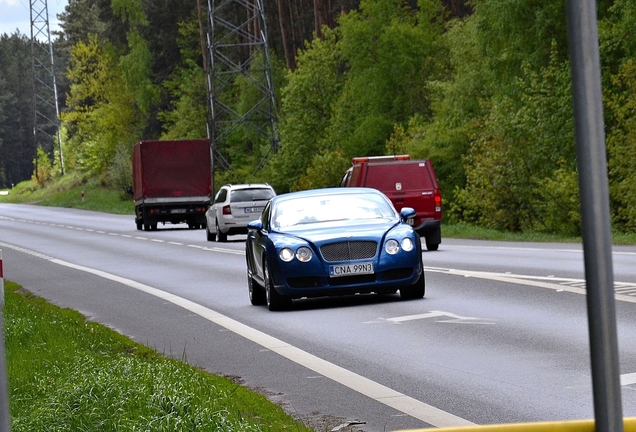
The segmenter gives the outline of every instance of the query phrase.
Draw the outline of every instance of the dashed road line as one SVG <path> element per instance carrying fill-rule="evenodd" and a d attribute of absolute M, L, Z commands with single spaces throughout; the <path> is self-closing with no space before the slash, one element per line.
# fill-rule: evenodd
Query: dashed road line
<path fill-rule="evenodd" d="M 578 279 L 557 278 L 552 275 L 542 277 L 538 276 L 513 274 L 509 272 L 501 273 L 468 271 L 431 267 L 425 267 L 425 271 L 452 274 L 467 277 L 474 277 L 524 285 L 553 289 L 558 292 L 568 292 L 586 295 L 586 281 Z M 239 255 L 244 255 L 244 251 L 217 247 L 209 247 L 193 244 L 163 240 L 112 232 L 107 233 L 104 231 L 59 224 L 33 221 L 0 216 L 0 220 L 6 220 L 85 231 L 146 241 L 148 240 L 159 243 L 165 243 L 177 246 L 185 246 L 208 251 Z M 617 300 L 636 303 L 636 283 L 615 282 L 615 296 Z M 494 249 L 507 249 L 533 251 L 543 249 L 535 248 L 523 248 L 497 247 L 488 247 Z M 629 255 L 636 255 L 636 253 L 628 252 L 613 252 L 614 254 Z M 583 252 L 575 249 L 561 249 L 565 252 Z"/>

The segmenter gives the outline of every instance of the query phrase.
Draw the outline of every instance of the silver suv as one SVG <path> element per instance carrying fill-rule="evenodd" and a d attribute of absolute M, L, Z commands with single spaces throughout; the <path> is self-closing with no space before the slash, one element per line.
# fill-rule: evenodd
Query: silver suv
<path fill-rule="evenodd" d="M 259 218 L 268 200 L 276 195 L 275 191 L 269 184 L 240 184 L 236 185 L 228 184 L 222 186 L 215 196 L 214 201 L 206 213 L 206 220 L 207 224 L 206 231 L 208 241 L 226 242 L 228 235 L 241 234 L 247 234 L 247 226 L 249 222 Z"/>

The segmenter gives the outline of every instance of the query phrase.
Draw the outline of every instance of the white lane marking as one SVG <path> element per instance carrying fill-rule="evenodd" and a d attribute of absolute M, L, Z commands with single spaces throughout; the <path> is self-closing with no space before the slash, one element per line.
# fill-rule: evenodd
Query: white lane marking
<path fill-rule="evenodd" d="M 571 285 L 577 285 L 581 283 L 585 284 L 585 281 L 575 279 L 563 278 L 559 279 L 551 277 L 544 277 L 487 272 L 469 271 L 454 269 L 450 269 L 429 267 L 425 267 L 426 271 L 484 279 L 508 283 L 544 288 L 553 290 L 558 292 L 563 291 L 577 294 L 586 295 L 586 289 Z M 632 296 L 616 293 L 614 298 L 618 301 L 636 303 L 636 298 Z M 632 286 L 635 284 L 615 282 L 615 287 L 619 286 L 628 285 Z M 562 283 L 551 283 L 560 281 Z M 542 282 L 548 280 L 551 282 Z"/>
<path fill-rule="evenodd" d="M 494 324 L 494 320 L 472 317 L 465 317 L 448 312 L 440 311 L 429 311 L 431 312 L 420 314 L 403 316 L 384 319 L 385 318 L 380 318 L 379 320 L 366 322 L 367 323 L 389 322 L 398 324 L 402 322 L 423 319 L 445 317 L 451 319 L 436 320 L 436 322 L 443 323 L 471 324 L 488 325 Z"/>
<path fill-rule="evenodd" d="M 41 254 L 0 242 L 1 246 L 38 256 L 53 263 L 77 270 L 86 272 L 130 287 L 162 299 L 181 307 L 202 317 L 290 360 L 347 387 L 390 407 L 438 428 L 447 427 L 470 426 L 474 423 L 417 400 L 353 372 L 329 362 L 258 330 L 250 327 L 215 311 L 181 297 L 135 281 L 99 270 L 48 257 Z"/>
<path fill-rule="evenodd" d="M 630 373 L 628 374 L 622 374 L 620 377 L 620 382 L 621 386 L 625 386 L 633 384 L 636 384 L 636 373 Z"/>
<path fill-rule="evenodd" d="M 212 251 L 225 253 L 239 255 L 245 255 L 245 253 L 243 250 L 239 250 L 227 249 L 216 247 L 203 247 L 204 250 L 208 251 Z"/>
<path fill-rule="evenodd" d="M 500 246 L 481 246 L 459 245 L 448 245 L 444 248 L 455 248 L 476 249 L 483 250 L 487 249 L 500 250 L 525 251 L 559 252 L 570 253 L 578 253 L 583 254 L 583 249 L 553 249 L 549 248 L 529 247 L 522 247 Z M 618 255 L 636 256 L 636 252 L 618 251 L 613 250 L 611 254 Z"/>

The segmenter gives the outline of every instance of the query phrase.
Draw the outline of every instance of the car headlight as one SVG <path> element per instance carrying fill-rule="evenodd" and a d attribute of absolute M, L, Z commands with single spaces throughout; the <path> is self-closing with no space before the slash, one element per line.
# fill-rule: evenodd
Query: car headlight
<path fill-rule="evenodd" d="M 408 237 L 405 237 L 401 242 L 401 246 L 404 251 L 409 252 L 414 249 L 414 243 L 412 239 Z"/>
<path fill-rule="evenodd" d="M 291 249 L 287 248 L 284 248 L 279 251 L 279 257 L 282 261 L 287 262 L 288 262 L 292 261 L 294 257 L 294 253 Z"/>
<path fill-rule="evenodd" d="M 393 239 L 389 239 L 385 244 L 385 250 L 388 254 L 392 255 L 396 254 L 399 250 L 399 245 L 397 241 Z"/>
<path fill-rule="evenodd" d="M 311 260 L 313 256 L 313 254 L 310 248 L 306 247 L 300 247 L 296 252 L 296 257 L 299 261 L 303 262 L 307 262 Z"/>

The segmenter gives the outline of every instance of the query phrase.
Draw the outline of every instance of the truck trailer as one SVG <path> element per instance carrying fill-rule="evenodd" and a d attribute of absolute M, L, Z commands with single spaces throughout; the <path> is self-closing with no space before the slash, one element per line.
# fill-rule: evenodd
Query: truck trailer
<path fill-rule="evenodd" d="M 189 140 L 165 140 L 141 141 L 133 147 L 133 196 L 135 204 L 135 220 L 137 229 L 148 231 L 157 229 L 158 223 L 169 223 L 173 224 L 186 223 L 190 229 L 206 228 L 205 214 L 211 203 L 211 160 L 209 139 L 191 139 Z"/>

